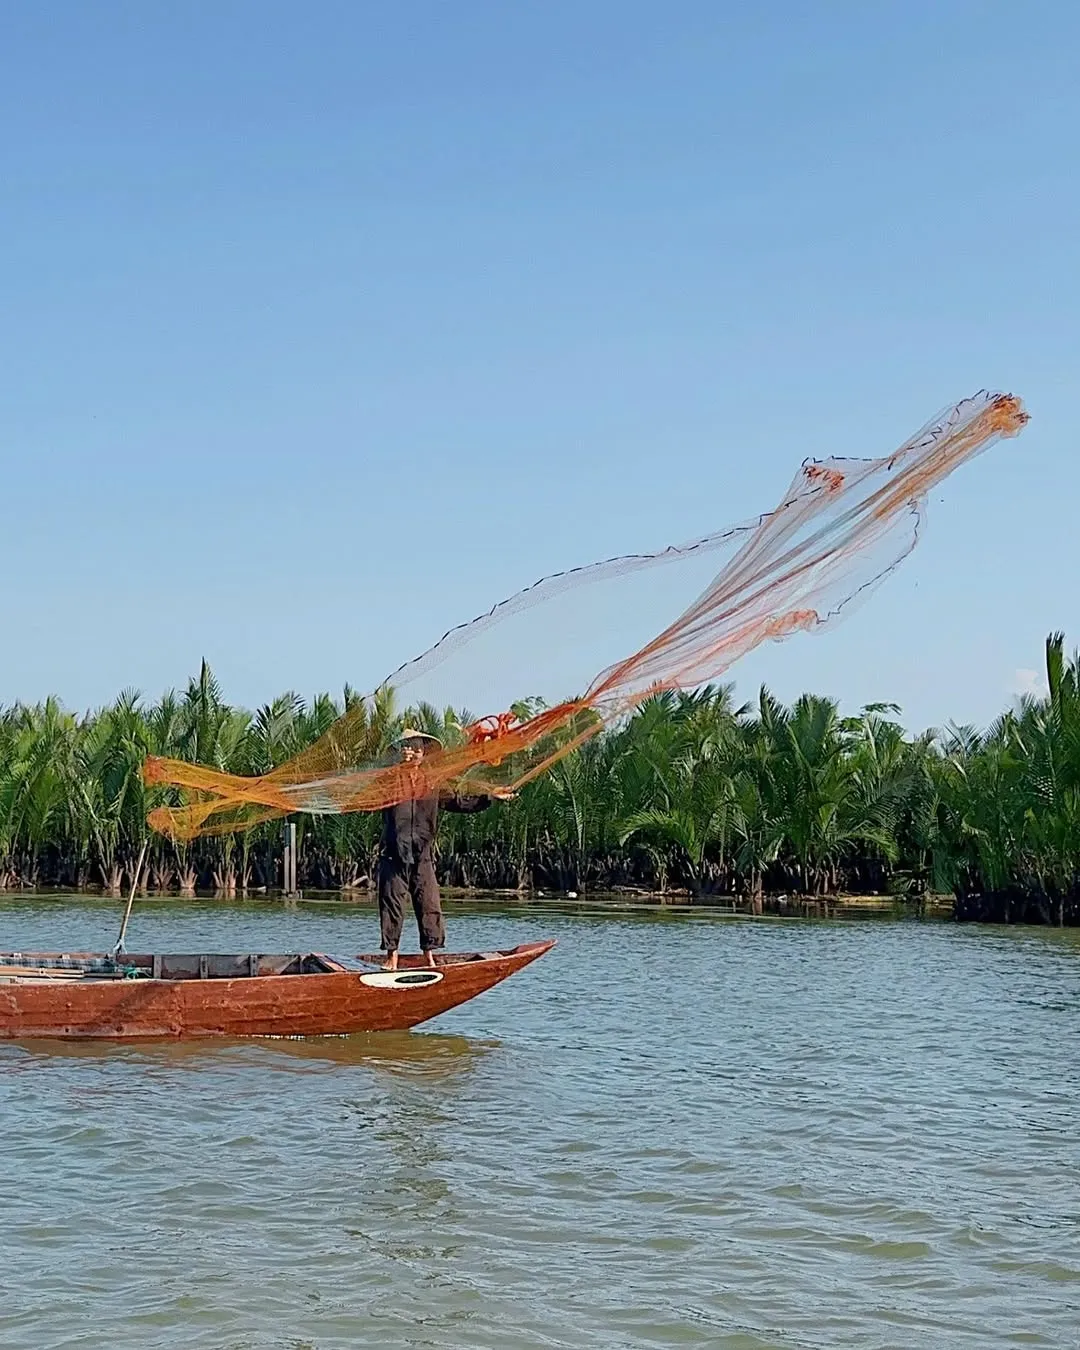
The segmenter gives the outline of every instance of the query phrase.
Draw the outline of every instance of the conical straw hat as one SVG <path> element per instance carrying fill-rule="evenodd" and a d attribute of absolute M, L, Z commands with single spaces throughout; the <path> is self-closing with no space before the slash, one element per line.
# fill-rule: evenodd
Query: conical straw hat
<path fill-rule="evenodd" d="M 405 727 L 395 739 L 395 743 L 399 744 L 408 740 L 419 739 L 430 741 L 437 745 L 441 746 L 442 742 L 439 738 L 431 734 L 412 727 Z"/>

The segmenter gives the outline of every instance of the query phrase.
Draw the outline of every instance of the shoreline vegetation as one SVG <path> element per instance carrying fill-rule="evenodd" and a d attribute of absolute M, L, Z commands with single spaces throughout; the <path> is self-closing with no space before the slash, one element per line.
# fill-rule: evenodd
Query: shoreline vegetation
<path fill-rule="evenodd" d="M 507 900 L 701 906 L 753 915 L 824 915 L 858 908 L 992 922 L 1080 924 L 1080 656 L 1065 657 L 1062 634 L 1051 634 L 1046 643 L 1046 697 L 1025 697 L 983 732 L 961 725 L 908 737 L 892 704 L 870 704 L 856 717 L 842 718 L 834 700 L 807 693 L 786 708 L 763 687 L 754 703 L 736 708 L 729 686 L 655 696 L 623 724 L 596 736 L 523 790 L 515 801 L 473 816 L 441 816 L 437 866 L 448 899 L 500 892 Z M 143 843 L 149 844 L 140 889 L 150 895 L 268 896 L 281 888 L 282 822 L 261 825 L 244 834 L 177 843 L 147 830 L 149 809 L 179 800 L 167 790 L 144 786 L 139 768 L 150 752 L 246 774 L 264 773 L 316 740 L 358 696 L 347 687 L 341 700 L 285 694 L 253 713 L 227 704 L 206 662 L 184 690 L 152 703 L 127 690 L 113 704 L 80 717 L 55 700 L 0 708 L 0 891 L 95 890 L 115 896 L 132 883 Z M 363 902 L 375 866 L 379 815 L 297 817 L 299 891 Z M 390 693 L 369 701 L 370 717 L 387 747 L 406 719 L 452 744 L 472 715 L 423 705 L 398 709 Z"/>

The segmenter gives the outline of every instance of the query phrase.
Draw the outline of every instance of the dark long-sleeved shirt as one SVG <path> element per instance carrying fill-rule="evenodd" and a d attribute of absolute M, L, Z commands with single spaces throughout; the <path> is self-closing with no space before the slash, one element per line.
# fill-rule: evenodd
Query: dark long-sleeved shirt
<path fill-rule="evenodd" d="M 406 800 L 384 809 L 382 836 L 380 846 L 381 856 L 397 860 L 407 864 L 415 864 L 431 852 L 437 829 L 438 811 L 441 804 L 448 811 L 460 813 L 473 813 L 486 809 L 491 803 L 491 796 L 447 793 Z"/>

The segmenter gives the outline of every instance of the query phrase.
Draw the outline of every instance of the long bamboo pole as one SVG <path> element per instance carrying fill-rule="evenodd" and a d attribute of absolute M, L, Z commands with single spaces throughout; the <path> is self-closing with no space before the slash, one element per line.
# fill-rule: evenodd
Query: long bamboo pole
<path fill-rule="evenodd" d="M 113 950 L 113 955 L 119 955 L 125 951 L 125 939 L 126 931 L 132 910 L 134 898 L 141 873 L 148 845 L 148 840 L 144 840 L 134 875 L 118 938 Z"/>

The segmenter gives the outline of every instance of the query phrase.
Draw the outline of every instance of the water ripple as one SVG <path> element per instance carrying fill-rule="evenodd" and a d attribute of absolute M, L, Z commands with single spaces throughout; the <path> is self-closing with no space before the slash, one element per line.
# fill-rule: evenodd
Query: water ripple
<path fill-rule="evenodd" d="M 600 916 L 485 910 L 452 913 L 454 945 L 488 948 L 551 933 L 562 943 L 544 962 L 422 1032 L 377 1037 L 172 1046 L 0 1045 L 0 1103 L 6 1210 L 0 1245 L 6 1297 L 0 1304 L 0 1343 L 7 1347 L 165 1347 L 169 1350 L 340 1350 L 346 1347 L 724 1347 L 728 1350 L 920 1350 L 1080 1344 L 1080 1024 L 1080 935 L 901 924 L 738 923 L 701 915 Z M 358 950 L 371 945 L 373 921 L 368 909 L 157 904 L 138 913 L 140 945 L 171 949 Z M 107 946 L 115 930 L 115 905 L 21 899 L 0 904 L 0 946 Z"/>

